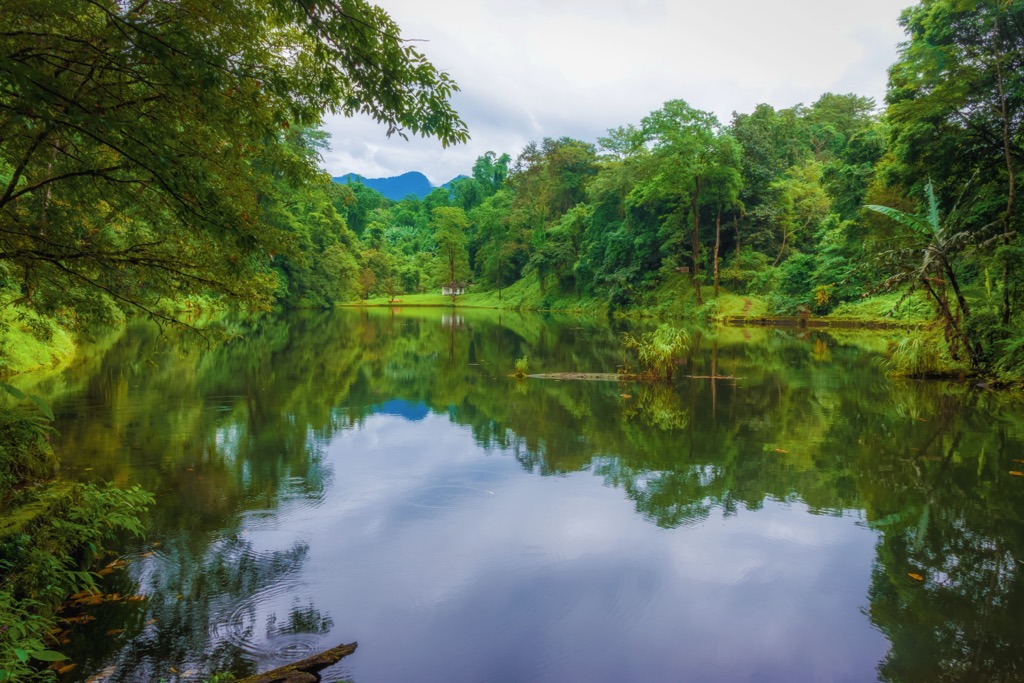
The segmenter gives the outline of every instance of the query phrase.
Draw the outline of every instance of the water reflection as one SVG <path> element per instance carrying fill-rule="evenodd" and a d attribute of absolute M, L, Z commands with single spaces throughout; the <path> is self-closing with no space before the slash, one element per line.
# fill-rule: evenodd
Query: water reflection
<path fill-rule="evenodd" d="M 78 681 L 105 669 L 109 681 L 200 679 L 209 670 L 260 671 L 321 647 L 359 639 L 360 653 L 331 675 L 359 680 L 870 680 L 1018 680 L 1024 671 L 1020 559 L 1024 546 L 1023 479 L 1024 411 L 1009 397 L 963 385 L 888 382 L 873 362 L 878 337 L 728 329 L 694 334 L 695 346 L 673 386 L 510 379 L 515 358 L 529 355 L 531 372 L 612 372 L 621 361 L 616 331 L 601 322 L 489 312 L 443 316 L 435 310 L 318 313 L 231 323 L 232 342 L 211 348 L 136 325 L 101 354 L 50 382 L 67 475 L 140 484 L 158 493 L 151 542 L 116 581 L 150 596 L 146 603 L 104 605 L 71 644 Z"/>

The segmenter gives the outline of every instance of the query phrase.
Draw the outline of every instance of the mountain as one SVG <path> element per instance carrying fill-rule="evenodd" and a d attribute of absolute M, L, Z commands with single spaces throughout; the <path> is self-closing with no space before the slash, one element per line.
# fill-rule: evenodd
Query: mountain
<path fill-rule="evenodd" d="M 422 199 L 434 189 L 430 182 L 421 172 L 409 172 L 398 176 L 385 178 L 366 178 L 357 174 L 350 174 L 333 178 L 334 181 L 343 184 L 358 181 L 370 188 L 375 190 L 391 200 L 398 201 L 411 194 Z"/>
<path fill-rule="evenodd" d="M 421 199 L 435 189 L 426 176 L 419 172 L 413 171 L 398 176 L 383 178 L 366 178 L 358 174 L 353 173 L 333 178 L 334 182 L 345 184 L 352 182 L 359 182 L 368 187 L 375 190 L 393 201 L 399 201 L 410 195 L 414 195 Z M 460 175 L 440 187 L 447 188 L 456 180 L 467 176 Z"/>

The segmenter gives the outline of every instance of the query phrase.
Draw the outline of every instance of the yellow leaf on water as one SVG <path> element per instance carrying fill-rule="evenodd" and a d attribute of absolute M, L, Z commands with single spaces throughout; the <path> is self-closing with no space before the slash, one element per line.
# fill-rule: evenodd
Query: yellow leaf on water
<path fill-rule="evenodd" d="M 87 623 L 96 619 L 96 617 L 91 615 L 81 615 L 76 617 L 64 618 L 65 623 L 72 624 L 82 624 Z"/>
<path fill-rule="evenodd" d="M 624 399 L 629 399 L 633 397 L 629 394 L 622 393 L 624 394 L 620 394 L 620 397 Z"/>
<path fill-rule="evenodd" d="M 1024 472 L 1018 471 L 1011 471 L 1008 473 L 1012 476 L 1024 477 Z"/>
<path fill-rule="evenodd" d="M 919 574 L 915 573 L 908 573 L 908 576 L 912 579 L 916 581 L 924 581 L 925 577 Z"/>
<path fill-rule="evenodd" d="M 56 673 L 59 675 L 63 675 L 69 672 L 78 666 L 75 662 L 70 664 L 67 664 L 56 669 Z"/>
<path fill-rule="evenodd" d="M 106 632 L 107 637 L 108 636 L 114 636 L 124 632 L 125 629 L 121 629 L 120 628 L 116 629 L 111 629 Z"/>
<path fill-rule="evenodd" d="M 772 450 L 775 452 L 778 453 L 788 454 L 789 451 L 780 448 L 776 448 Z"/>

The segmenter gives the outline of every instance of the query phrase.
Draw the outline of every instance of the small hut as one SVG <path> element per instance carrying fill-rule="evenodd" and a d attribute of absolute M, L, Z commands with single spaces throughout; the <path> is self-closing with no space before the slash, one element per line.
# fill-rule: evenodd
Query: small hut
<path fill-rule="evenodd" d="M 443 296 L 455 297 L 463 295 L 467 288 L 467 284 L 463 282 L 450 282 L 450 283 L 442 285 L 441 292 Z"/>

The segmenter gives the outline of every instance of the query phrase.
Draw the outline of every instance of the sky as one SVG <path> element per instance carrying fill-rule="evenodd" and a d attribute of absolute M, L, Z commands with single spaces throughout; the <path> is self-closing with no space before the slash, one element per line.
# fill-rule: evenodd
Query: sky
<path fill-rule="evenodd" d="M 593 142 L 611 128 L 637 122 L 669 100 L 682 99 L 728 123 L 734 112 L 748 113 L 760 102 L 779 108 L 812 103 L 825 93 L 857 93 L 883 103 L 888 66 L 895 60 L 903 34 L 897 18 L 912 0 L 606 0 L 377 0 L 401 28 L 403 37 L 412 40 L 436 67 L 451 74 L 461 89 L 452 100 L 473 138 L 466 144 L 444 148 L 434 139 L 386 137 L 386 128 L 366 118 L 328 117 L 325 127 L 332 137 L 332 150 L 323 154 L 324 168 L 334 176 L 355 172 L 366 177 L 386 177 L 419 170 L 436 186 L 470 170 L 476 158 L 488 151 L 516 156 L 528 142 L 566 136 Z"/>

